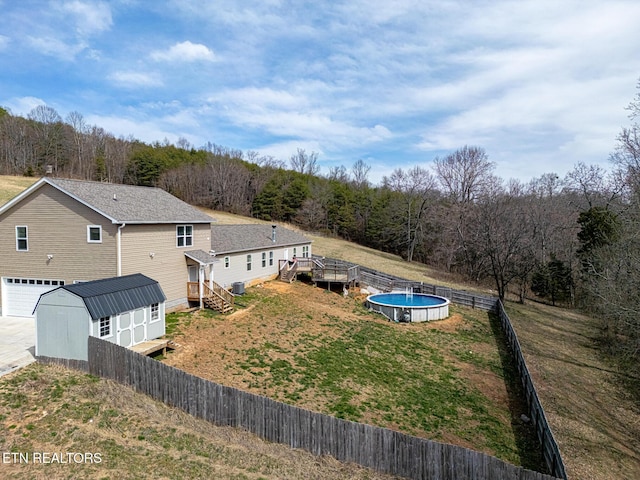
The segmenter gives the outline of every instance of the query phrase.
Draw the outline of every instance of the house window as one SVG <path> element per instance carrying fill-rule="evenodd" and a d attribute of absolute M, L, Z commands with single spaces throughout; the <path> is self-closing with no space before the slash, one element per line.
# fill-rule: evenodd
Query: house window
<path fill-rule="evenodd" d="M 101 226 L 97 225 L 88 225 L 87 228 L 87 243 L 102 243 L 102 231 Z"/>
<path fill-rule="evenodd" d="M 226 269 L 230 268 L 230 258 L 229 256 L 225 256 L 224 259 L 224 268 Z"/>
<path fill-rule="evenodd" d="M 150 321 L 153 322 L 159 320 L 159 304 L 157 303 L 155 303 L 151 305 L 151 317 Z"/>
<path fill-rule="evenodd" d="M 105 317 L 100 318 L 99 323 L 99 335 L 102 339 L 102 337 L 106 337 L 111 335 L 111 316 L 107 316 Z"/>
<path fill-rule="evenodd" d="M 269 253 L 269 266 L 273 266 L 274 262 L 274 253 L 275 252 L 271 251 Z"/>
<path fill-rule="evenodd" d="M 193 245 L 193 225 L 178 225 L 176 229 L 177 247 L 184 247 Z"/>
<path fill-rule="evenodd" d="M 304 258 L 308 258 L 309 256 L 309 246 L 303 246 L 302 249 L 302 257 Z"/>
<path fill-rule="evenodd" d="M 247 264 L 247 271 L 251 271 L 252 267 L 252 257 L 250 253 L 246 258 Z"/>
<path fill-rule="evenodd" d="M 16 226 L 16 247 L 17 251 L 28 251 L 28 230 L 27 226 Z"/>
<path fill-rule="evenodd" d="M 295 246 L 293 249 L 293 256 L 294 258 L 297 257 L 297 249 Z"/>
<path fill-rule="evenodd" d="M 262 252 L 262 268 L 265 268 L 266 266 L 266 252 Z"/>

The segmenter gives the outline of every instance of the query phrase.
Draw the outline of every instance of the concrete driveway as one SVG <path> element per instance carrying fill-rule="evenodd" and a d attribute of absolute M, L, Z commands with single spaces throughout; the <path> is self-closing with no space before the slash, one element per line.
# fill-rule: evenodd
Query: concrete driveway
<path fill-rule="evenodd" d="M 0 376 L 4 375 L 35 361 L 35 320 L 32 318 L 14 317 L 0 317 Z"/>

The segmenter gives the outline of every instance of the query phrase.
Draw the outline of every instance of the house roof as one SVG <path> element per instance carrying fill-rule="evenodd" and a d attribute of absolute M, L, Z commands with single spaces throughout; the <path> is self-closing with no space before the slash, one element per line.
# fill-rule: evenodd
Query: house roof
<path fill-rule="evenodd" d="M 213 219 L 190 205 L 180 200 L 162 189 L 156 188 L 67 179 L 44 177 L 0 209 L 0 213 L 14 205 L 27 196 L 47 183 L 104 216 L 114 223 L 147 224 L 170 223 L 211 223 Z"/>
<path fill-rule="evenodd" d="M 273 226 L 266 224 L 242 224 L 238 225 L 212 225 L 211 246 L 217 255 L 247 251 L 262 250 L 277 247 L 291 246 L 309 244 L 312 241 L 303 235 L 291 230 L 281 227 L 276 227 L 275 232 L 275 243 L 272 239 Z"/>
<path fill-rule="evenodd" d="M 191 250 L 189 251 L 185 251 L 184 254 L 187 257 L 203 265 L 207 265 L 215 263 L 215 259 L 213 255 L 209 253 L 202 250 Z"/>
<path fill-rule="evenodd" d="M 92 319 L 96 319 L 134 310 L 156 303 L 164 302 L 166 298 L 158 282 L 142 274 L 135 274 L 120 277 L 116 277 L 62 286 L 52 291 L 63 289 L 82 298 Z M 47 295 L 52 292 L 48 292 L 42 295 Z"/>

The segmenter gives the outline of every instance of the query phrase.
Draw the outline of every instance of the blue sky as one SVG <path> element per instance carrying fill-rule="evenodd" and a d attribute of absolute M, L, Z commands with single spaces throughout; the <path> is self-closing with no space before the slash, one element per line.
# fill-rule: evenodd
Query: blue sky
<path fill-rule="evenodd" d="M 345 0 L 307 2 L 279 0 L 69 1 L 0 0 L 0 105 L 21 116 L 42 103 L 56 109 L 63 118 L 73 111 L 81 113 L 88 124 L 100 126 L 117 136 L 132 137 L 148 142 L 185 138 L 197 148 L 208 142 L 287 160 L 298 148 L 318 152 L 323 174 L 332 166 L 350 167 L 360 158 L 372 166 L 370 179 L 376 183 L 396 167 L 429 166 L 432 160 L 465 145 L 483 146 L 501 178 L 530 179 L 550 171 L 563 175 L 579 161 L 607 166 L 619 129 L 630 124 L 625 108 L 634 97 L 640 74 L 640 3 L 636 0 L 519 0 L 515 1 Z"/>

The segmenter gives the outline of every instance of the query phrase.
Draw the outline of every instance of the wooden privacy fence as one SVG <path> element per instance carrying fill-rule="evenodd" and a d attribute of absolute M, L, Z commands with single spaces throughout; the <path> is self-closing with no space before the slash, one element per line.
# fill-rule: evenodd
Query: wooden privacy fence
<path fill-rule="evenodd" d="M 365 267 L 360 267 L 360 282 L 378 289 L 389 291 L 395 289 L 442 296 L 457 304 L 492 312 L 498 316 L 507 341 L 523 387 L 529 411 L 529 416 L 536 430 L 537 436 L 540 441 L 545 462 L 552 475 L 558 478 L 567 479 L 564 463 L 557 443 L 550 427 L 527 366 L 515 331 L 501 301 L 496 297 L 482 295 L 404 279 Z M 353 265 L 348 262 L 343 262 L 348 265 Z M 341 260 L 332 260 L 338 262 Z"/>
<path fill-rule="evenodd" d="M 543 450 L 543 456 L 551 473 L 555 476 L 559 478 L 567 479 L 565 468 L 559 448 L 548 423 L 544 410 L 539 399 L 531 376 L 528 370 L 518 339 L 508 316 L 501 301 L 497 299 L 497 314 L 511 350 L 521 380 L 530 414 L 531 420 L 536 429 L 536 433 Z"/>
<path fill-rule="evenodd" d="M 330 455 L 342 462 L 351 462 L 382 472 L 413 479 L 444 480 L 550 480 L 554 477 L 512 465 L 486 454 L 460 447 L 411 436 L 387 429 L 349 421 L 299 408 L 261 396 L 213 383 L 96 337 L 88 337 L 89 370 L 91 374 L 117 381 L 162 402 L 217 425 L 243 428 L 266 440 L 305 450 L 315 455 Z"/>

